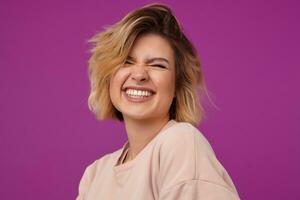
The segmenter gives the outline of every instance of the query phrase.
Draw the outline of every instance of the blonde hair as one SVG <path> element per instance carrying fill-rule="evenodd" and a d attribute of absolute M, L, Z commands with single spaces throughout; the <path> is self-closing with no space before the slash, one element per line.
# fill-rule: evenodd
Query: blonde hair
<path fill-rule="evenodd" d="M 161 4 L 150 4 L 127 14 L 122 20 L 111 26 L 107 27 L 105 31 L 98 33 L 89 40 L 93 45 L 91 52 L 92 54 L 88 62 L 89 66 L 89 77 L 91 86 L 91 90 L 88 99 L 89 109 L 95 113 L 97 119 L 118 119 L 123 122 L 123 116 L 112 104 L 109 94 L 109 85 L 110 79 L 113 74 L 125 61 L 136 38 L 142 34 L 151 33 L 157 34 L 168 40 L 174 51 L 175 59 L 176 82 L 175 80 L 176 95 L 170 107 L 170 118 L 179 121 L 189 122 L 196 125 L 203 119 L 204 113 L 199 97 L 206 90 L 204 79 L 196 49 L 188 39 L 183 32 L 179 22 L 173 14 L 170 8 Z"/>

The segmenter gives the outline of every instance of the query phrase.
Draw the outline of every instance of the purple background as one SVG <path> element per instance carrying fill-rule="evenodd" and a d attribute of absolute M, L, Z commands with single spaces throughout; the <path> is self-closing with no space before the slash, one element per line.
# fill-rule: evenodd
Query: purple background
<path fill-rule="evenodd" d="M 131 10 L 139 7 L 151 1 L 44 1 L 14 1 L 2 0 L 0 4 L 0 129 L 0 199 L 75 199 L 80 178 L 86 166 L 93 161 L 107 153 L 117 150 L 127 140 L 123 124 L 110 121 L 97 121 L 86 105 L 89 92 L 89 84 L 87 74 L 87 60 L 89 56 L 87 40 L 104 26 L 115 23 Z M 242 199 L 266 200 L 299 199 L 300 158 L 299 149 L 300 134 L 299 54 L 300 50 L 299 5 L 298 1 L 207 1 L 184 1 L 185 4 L 169 0 L 164 2 L 170 5 L 183 25 L 186 33 L 199 51 L 210 92 L 218 109 L 207 104 L 207 119 L 198 127 L 211 143 L 218 157 L 230 174 Z"/>

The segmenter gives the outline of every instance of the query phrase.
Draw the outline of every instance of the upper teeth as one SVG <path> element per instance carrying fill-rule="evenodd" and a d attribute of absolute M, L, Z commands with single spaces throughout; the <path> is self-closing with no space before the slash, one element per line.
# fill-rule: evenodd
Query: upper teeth
<path fill-rule="evenodd" d="M 150 96 L 152 93 L 149 91 L 138 90 L 132 89 L 127 89 L 126 92 L 126 94 L 130 95 L 139 96 Z"/>

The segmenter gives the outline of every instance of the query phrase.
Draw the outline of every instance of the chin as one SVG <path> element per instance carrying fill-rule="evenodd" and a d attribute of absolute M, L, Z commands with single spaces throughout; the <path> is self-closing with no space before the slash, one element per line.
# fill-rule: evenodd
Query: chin
<path fill-rule="evenodd" d="M 123 112 L 123 116 L 127 116 L 125 117 L 128 118 L 138 120 L 144 120 L 148 119 L 153 118 L 154 115 L 148 112 L 137 111 L 135 112 Z"/>
<path fill-rule="evenodd" d="M 144 115 L 138 114 L 130 114 L 126 116 L 128 117 L 127 118 L 139 120 L 143 120 L 151 118 L 151 116 Z"/>

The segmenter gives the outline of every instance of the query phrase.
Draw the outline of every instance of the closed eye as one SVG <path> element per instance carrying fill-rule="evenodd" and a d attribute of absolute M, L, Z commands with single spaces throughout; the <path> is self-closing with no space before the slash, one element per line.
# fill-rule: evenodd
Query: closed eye
<path fill-rule="evenodd" d="M 163 65 L 157 64 L 153 65 L 151 65 L 149 66 L 157 67 L 165 69 L 168 68 Z M 134 64 L 130 61 L 126 60 L 125 63 L 126 64 Z"/>
<path fill-rule="evenodd" d="M 126 59 L 125 64 L 132 64 L 132 62 L 131 62 L 127 60 Z"/>
<path fill-rule="evenodd" d="M 153 66 L 161 68 L 164 68 L 165 70 L 166 67 L 162 65 L 157 64 L 155 65 L 150 65 Z"/>

